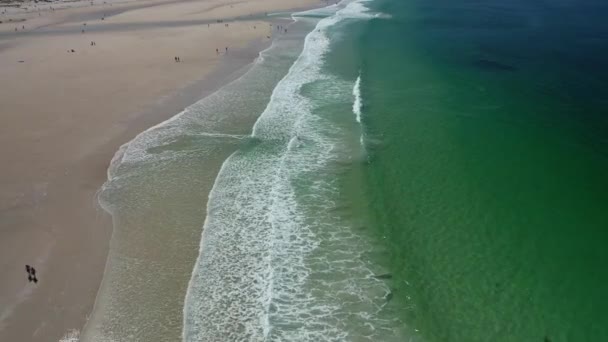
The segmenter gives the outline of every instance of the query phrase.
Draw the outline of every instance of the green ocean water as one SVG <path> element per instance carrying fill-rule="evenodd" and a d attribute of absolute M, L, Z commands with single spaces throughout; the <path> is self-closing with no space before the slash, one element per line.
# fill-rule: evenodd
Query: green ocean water
<path fill-rule="evenodd" d="M 608 109 L 608 25 L 605 21 L 608 5 L 600 1 L 507 1 L 379 0 L 366 5 L 374 10 L 391 15 L 391 20 L 373 20 L 357 24 L 353 40 L 342 44 L 342 55 L 353 54 L 362 74 L 363 120 L 368 161 L 352 173 L 360 176 L 373 221 L 367 231 L 385 246 L 375 257 L 394 275 L 388 282 L 395 296 L 390 304 L 396 306 L 407 324 L 418 330 L 423 341 L 608 341 Z"/>

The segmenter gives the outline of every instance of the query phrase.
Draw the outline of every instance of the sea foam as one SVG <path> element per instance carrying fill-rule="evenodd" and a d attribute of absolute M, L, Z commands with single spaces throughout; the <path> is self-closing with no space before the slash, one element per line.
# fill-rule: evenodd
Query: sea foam
<path fill-rule="evenodd" d="M 340 88 L 337 93 L 346 95 L 345 100 L 350 102 L 351 83 L 347 89 L 336 77 L 323 72 L 324 58 L 330 47 L 329 28 L 346 19 L 370 19 L 374 17 L 360 2 L 352 2 L 336 7 L 334 14 L 319 21 L 314 30 L 306 36 L 302 53 L 273 91 L 268 105 L 253 127 L 251 143 L 233 154 L 224 162 L 210 194 L 199 253 L 185 299 L 183 341 L 341 341 L 355 339 L 361 341 L 396 340 L 390 326 L 395 322 L 381 317 L 388 289 L 384 283 L 374 277 L 363 257 L 370 247 L 342 219 L 337 201 L 339 194 L 332 166 L 344 150 L 339 127 L 317 112 L 318 103 L 301 91 L 314 84 Z"/>
<path fill-rule="evenodd" d="M 361 123 L 362 100 L 361 95 L 361 76 L 360 74 L 357 78 L 357 79 L 353 88 L 354 103 L 353 104 L 353 113 L 355 114 L 356 122 Z"/>

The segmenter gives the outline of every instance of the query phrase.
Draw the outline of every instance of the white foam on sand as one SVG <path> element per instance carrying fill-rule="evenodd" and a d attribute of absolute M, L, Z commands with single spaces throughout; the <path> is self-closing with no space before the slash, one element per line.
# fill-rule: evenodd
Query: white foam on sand
<path fill-rule="evenodd" d="M 252 138 L 246 131 L 263 110 L 271 91 L 298 55 L 301 41 L 293 38 L 301 34 L 299 27 L 310 27 L 312 23 L 303 22 L 289 33 L 276 38 L 268 49 L 261 52 L 260 56 L 244 75 L 164 122 L 148 129 L 120 148 L 114 157 L 108 170 L 108 180 L 99 192 L 99 203 L 109 213 L 116 214 L 118 210 L 130 210 L 128 201 L 121 195 L 152 174 L 164 174 L 163 169 L 169 165 L 175 166 L 175 163 L 182 163 L 184 168 L 190 167 L 186 162 L 194 158 L 217 157 L 217 148 L 227 148 L 245 143 Z M 114 328 L 114 317 L 124 317 L 123 303 L 114 303 L 113 294 L 130 285 L 131 278 L 119 277 L 116 283 L 112 283 L 116 278 L 104 274 L 105 291 L 99 293 L 97 301 L 108 305 L 96 305 L 90 321 L 83 331 L 82 336 L 96 340 L 106 341 L 112 338 L 119 340 L 124 329 Z M 141 259 L 136 261 L 144 265 L 154 264 L 154 260 Z M 174 180 L 181 182 L 192 181 L 185 176 Z M 132 322 L 124 322 L 134 330 L 142 328 L 133 326 Z M 116 231 L 124 228 L 115 223 Z M 120 275 L 121 270 L 110 274 Z M 249 120 L 252 123 L 240 124 Z"/>
<path fill-rule="evenodd" d="M 69 331 L 58 341 L 61 342 L 76 342 L 80 341 L 80 331 L 76 329 L 74 329 Z"/>

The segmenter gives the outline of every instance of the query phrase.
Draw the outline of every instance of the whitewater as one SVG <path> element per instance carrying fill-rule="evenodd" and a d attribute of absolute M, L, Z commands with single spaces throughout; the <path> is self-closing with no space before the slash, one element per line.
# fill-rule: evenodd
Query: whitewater
<path fill-rule="evenodd" d="M 385 308 L 391 297 L 390 289 L 383 281 L 377 278 L 365 256 L 372 249 L 368 242 L 353 230 L 354 224 L 342 212 L 339 187 L 336 181 L 341 166 L 359 152 L 360 145 L 351 146 L 347 142 L 351 133 L 322 111 L 322 106 L 332 103 L 347 104 L 353 109 L 349 120 L 361 121 L 360 77 L 355 83 L 334 76 L 325 69 L 325 56 L 331 49 L 331 35 L 344 21 L 376 18 L 360 1 L 342 3 L 317 11 L 325 16 L 306 37 L 302 53 L 273 91 L 268 105 L 254 125 L 250 139 L 224 162 L 209 196 L 199 255 L 189 284 L 184 306 L 183 341 L 403 341 L 398 331 L 402 323 L 386 314 Z M 293 17 L 315 16 L 314 10 Z"/>

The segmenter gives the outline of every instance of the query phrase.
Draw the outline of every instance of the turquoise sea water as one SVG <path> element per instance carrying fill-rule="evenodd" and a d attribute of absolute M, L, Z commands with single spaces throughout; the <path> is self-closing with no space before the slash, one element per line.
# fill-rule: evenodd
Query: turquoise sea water
<path fill-rule="evenodd" d="M 191 107 L 172 120 L 140 135 L 119 153 L 101 198 L 116 220 L 113 245 L 94 327 L 98 335 L 112 338 L 175 339 L 183 317 L 182 337 L 184 341 L 608 341 L 607 285 L 608 241 L 608 102 L 605 92 L 608 81 L 608 26 L 603 23 L 608 7 L 598 1 L 551 1 L 377 0 L 348 1 L 322 9 L 295 14 L 293 28 L 308 33 L 302 46 L 300 38 L 277 40 L 242 78 Z M 203 226 L 198 256 L 194 256 Z M 158 274 L 139 270 L 162 269 Z"/>
<path fill-rule="evenodd" d="M 354 44 L 362 69 L 363 121 L 368 140 L 368 163 L 364 167 L 366 195 L 376 221 L 368 229 L 388 246 L 382 258 L 394 276 L 390 283 L 395 295 L 392 304 L 413 309 L 402 311 L 405 321 L 417 328 L 424 341 L 608 341 L 608 271 L 608 177 L 608 102 L 606 94 L 608 75 L 608 26 L 604 21 L 608 8 L 604 1 L 401 1 L 379 0 L 368 5 L 375 10 L 391 14 L 392 19 L 368 21 Z"/>

